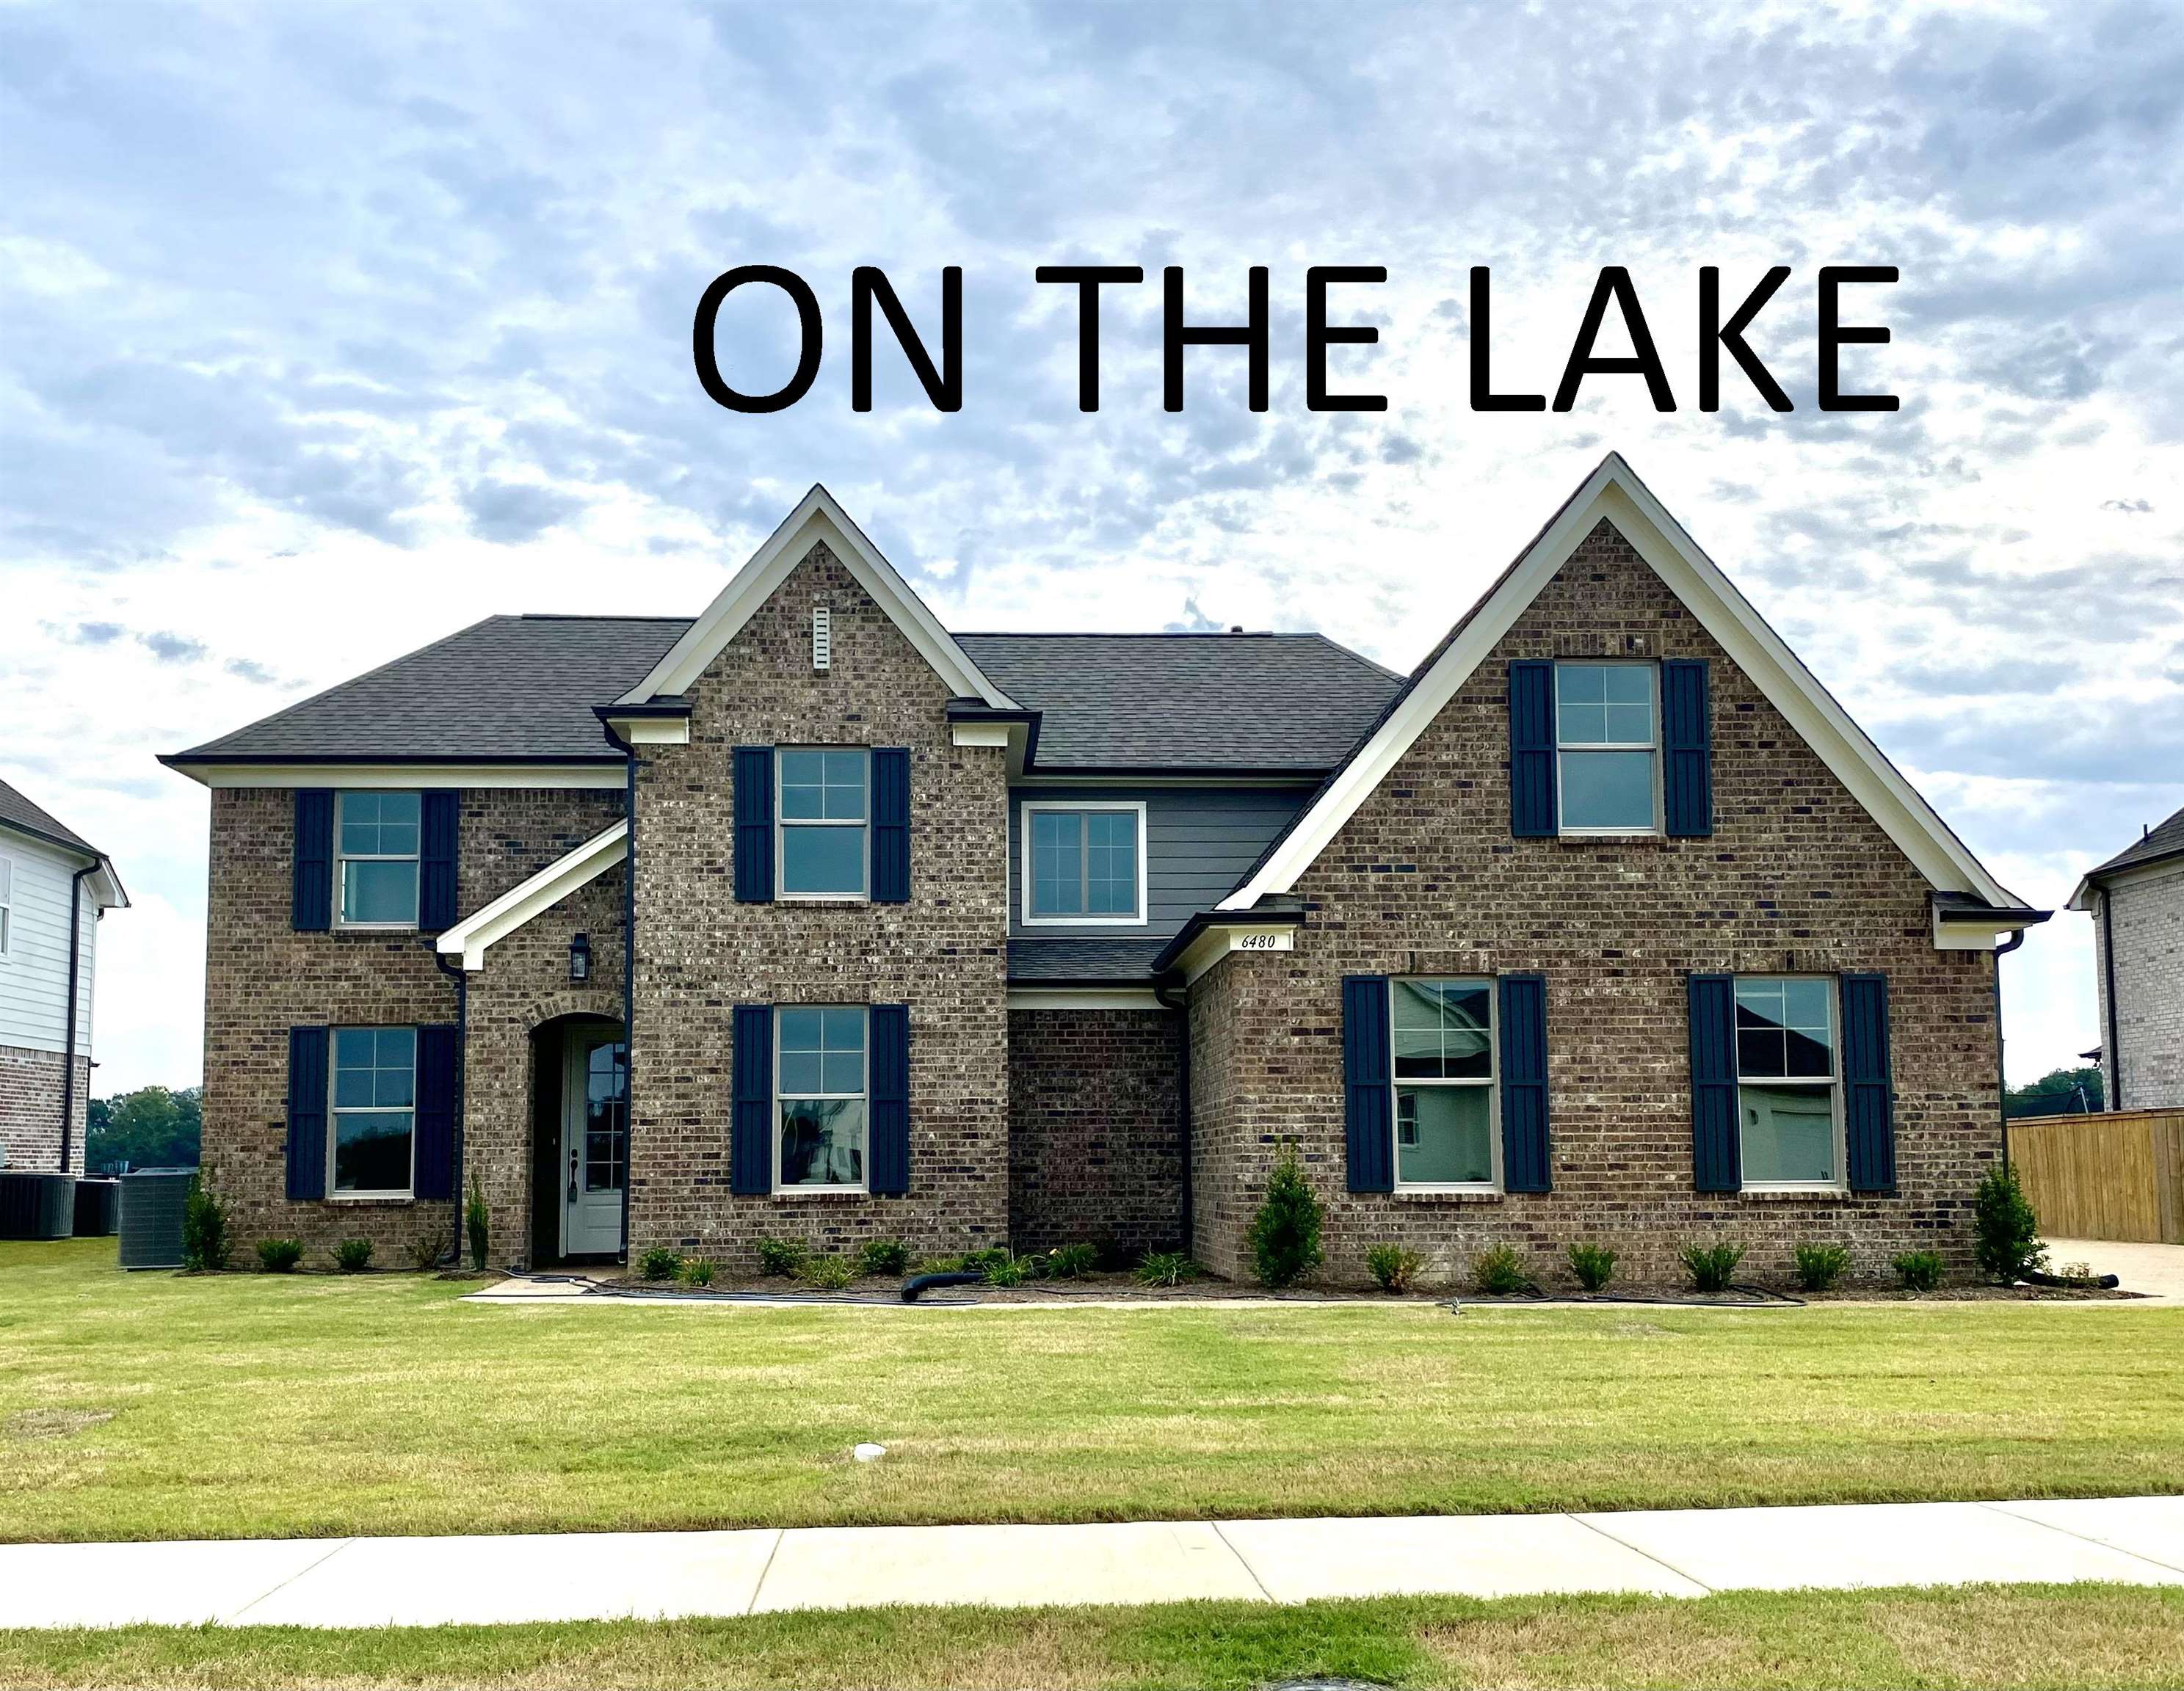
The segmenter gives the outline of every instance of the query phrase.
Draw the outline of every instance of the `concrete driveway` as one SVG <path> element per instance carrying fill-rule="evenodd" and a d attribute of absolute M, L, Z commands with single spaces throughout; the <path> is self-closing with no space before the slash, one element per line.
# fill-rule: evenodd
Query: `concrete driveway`
<path fill-rule="evenodd" d="M 2169 1305 L 2184 1307 L 2184 1245 L 2058 1238 L 2048 1240 L 2051 1268 L 2077 1262 L 2087 1263 L 2095 1273 L 2115 1273 L 2123 1288 Z"/>

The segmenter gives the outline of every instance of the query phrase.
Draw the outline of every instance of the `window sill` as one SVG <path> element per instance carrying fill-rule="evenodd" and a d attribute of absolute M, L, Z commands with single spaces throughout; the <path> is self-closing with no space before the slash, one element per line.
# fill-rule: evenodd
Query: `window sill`
<path fill-rule="evenodd" d="M 408 1206 L 416 1201 L 412 1193 L 329 1193 L 323 1201 L 347 1207 L 375 1207 L 391 1208 Z"/>
<path fill-rule="evenodd" d="M 804 905 L 850 907 L 867 905 L 872 902 L 867 895 L 857 893 L 780 893 L 776 895 L 775 903 Z"/>
<path fill-rule="evenodd" d="M 1418 1188 L 1397 1189 L 1390 1194 L 1396 1201 L 1411 1204 L 1498 1204 L 1504 1201 L 1507 1194 L 1501 1190 L 1484 1188 Z"/>
<path fill-rule="evenodd" d="M 1743 1188 L 1737 1194 L 1741 1200 L 1763 1203 L 1832 1203 L 1847 1199 L 1852 1196 L 1847 1188 L 1783 1187 L 1780 1188 Z"/>
<path fill-rule="evenodd" d="M 1645 830 L 1561 830 L 1553 837 L 1557 842 L 1571 844 L 1606 843 L 1665 843 L 1668 837 L 1657 829 Z"/>
<path fill-rule="evenodd" d="M 772 1200 L 777 1204 L 828 1203 L 855 1203 L 865 1201 L 872 1195 L 864 1188 L 819 1188 L 777 1189 L 771 1194 Z"/>

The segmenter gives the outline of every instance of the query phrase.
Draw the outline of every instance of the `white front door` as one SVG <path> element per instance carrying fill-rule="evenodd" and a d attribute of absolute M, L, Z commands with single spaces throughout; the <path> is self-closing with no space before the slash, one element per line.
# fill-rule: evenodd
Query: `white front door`
<path fill-rule="evenodd" d="M 560 1179 L 562 1197 L 561 1252 L 564 1256 L 616 1254 L 622 1246 L 622 1205 L 627 1155 L 626 1048 L 617 1032 L 579 1027 L 566 1035 Z"/>

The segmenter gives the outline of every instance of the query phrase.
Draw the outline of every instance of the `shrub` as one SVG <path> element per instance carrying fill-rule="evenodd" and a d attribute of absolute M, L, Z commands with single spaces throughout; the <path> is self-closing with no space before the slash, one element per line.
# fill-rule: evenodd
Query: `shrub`
<path fill-rule="evenodd" d="M 482 1271 L 486 1267 L 488 1243 L 489 1212 L 477 1178 L 474 1176 L 464 1212 L 471 1265 L 474 1271 Z"/>
<path fill-rule="evenodd" d="M 2091 1285 L 2096 1282 L 2096 1276 L 2090 1263 L 2080 1261 L 2060 1264 L 2055 1271 L 2057 1277 L 2075 1284 Z"/>
<path fill-rule="evenodd" d="M 1722 1292 L 1729 1288 L 1735 1271 L 1744 1254 L 1744 1246 L 1719 1240 L 1710 1244 L 1689 1242 L 1680 1251 L 1680 1259 L 1697 1292 L 1708 1293 Z"/>
<path fill-rule="evenodd" d="M 799 1274 L 804 1283 L 813 1289 L 833 1292 L 844 1290 L 851 1285 L 855 1277 L 855 1268 L 846 1257 L 835 1254 L 807 1257 Z"/>
<path fill-rule="evenodd" d="M 1583 1291 L 1596 1293 L 1605 1289 L 1612 1279 L 1618 1254 L 1612 1249 L 1591 1243 L 1573 1243 L 1568 1249 L 1568 1261 Z"/>
<path fill-rule="evenodd" d="M 986 1283 L 997 1288 L 1011 1288 L 1022 1285 L 1028 1277 L 1028 1271 L 1026 1260 L 1001 1252 L 998 1260 L 989 1262 L 983 1271 Z"/>
<path fill-rule="evenodd" d="M 1368 1247 L 1364 1259 L 1370 1277 L 1384 1291 L 1396 1294 L 1412 1291 L 1424 1267 L 1424 1259 L 1418 1252 L 1389 1242 Z"/>
<path fill-rule="evenodd" d="M 1825 1243 L 1800 1243 L 1792 1245 L 1793 1271 L 1800 1288 L 1808 1292 L 1824 1292 L 1832 1288 L 1847 1267 L 1850 1255 L 1843 1246 Z"/>
<path fill-rule="evenodd" d="M 1076 1279 L 1091 1272 L 1097 1267 L 1099 1258 L 1097 1248 L 1088 1243 L 1073 1243 L 1055 1248 L 1045 1254 L 1039 1268 L 1043 1277 L 1057 1279 Z"/>
<path fill-rule="evenodd" d="M 1296 1282 L 1321 1264 L 1322 1207 L 1309 1187 L 1293 1144 L 1284 1142 L 1280 1156 L 1269 1176 L 1267 1196 L 1251 1224 L 1248 1237 L 1258 1280 L 1268 1288 L 1279 1289 Z"/>
<path fill-rule="evenodd" d="M 655 1246 L 644 1250 L 637 1260 L 639 1277 L 647 1282 L 663 1282 L 675 1278 L 682 1260 L 678 1252 L 668 1248 Z"/>
<path fill-rule="evenodd" d="M 1479 1253 L 1473 1260 L 1471 1271 L 1475 1290 L 1490 1296 L 1537 1293 L 1539 1289 L 1528 1273 L 1526 1261 L 1518 1251 L 1507 1244 L 1496 1245 Z"/>
<path fill-rule="evenodd" d="M 2048 1252 L 2038 1236 L 2038 1221 L 2012 1166 L 2002 1165 L 1991 1169 L 1975 1188 L 1974 1210 L 1975 1265 L 1983 1276 L 2007 1286 L 2045 1267 Z"/>
<path fill-rule="evenodd" d="M 909 1268 L 910 1256 L 907 1246 L 900 1240 L 873 1239 L 865 1242 L 859 1251 L 857 1261 L 860 1272 L 866 1275 L 894 1277 L 904 1275 Z"/>
<path fill-rule="evenodd" d="M 287 1273 L 293 1271 L 300 1261 L 304 1249 L 301 1241 L 292 1238 L 271 1238 L 259 1241 L 255 1248 L 263 1271 L 272 1273 Z"/>
<path fill-rule="evenodd" d="M 428 1235 L 412 1241 L 407 1248 L 407 1254 L 413 1268 L 421 1272 L 432 1271 L 437 1268 L 440 1260 L 441 1245 L 437 1238 Z"/>
<path fill-rule="evenodd" d="M 186 1269 L 211 1271 L 223 1270 L 228 1265 L 231 1248 L 226 1205 L 194 1176 L 187 1194 L 182 1234 L 182 1264 Z"/>
<path fill-rule="evenodd" d="M 1173 1287 L 1198 1277 L 1201 1271 L 1187 1254 L 1180 1252 L 1149 1253 L 1138 1265 L 1135 1277 L 1141 1284 L 1156 1287 Z"/>
<path fill-rule="evenodd" d="M 343 1273 L 355 1273 L 362 1271 L 369 1265 L 374 1249 L 373 1243 L 369 1238 L 352 1238 L 340 1241 L 334 1249 L 332 1254 L 337 1265 Z"/>
<path fill-rule="evenodd" d="M 1943 1277 L 1943 1261 L 1936 1251 L 1921 1249 L 1904 1253 L 1893 1259 L 1893 1266 L 1903 1286 L 1914 1293 L 1930 1292 L 1939 1286 Z"/>
<path fill-rule="evenodd" d="M 811 1253 L 801 1243 L 761 1237 L 755 1246 L 761 1273 L 772 1277 L 798 1277 L 807 1265 Z"/>
<path fill-rule="evenodd" d="M 715 1279 L 716 1265 L 710 1259 L 704 1256 L 694 1256 L 682 1260 L 677 1275 L 678 1280 L 682 1283 L 696 1288 L 710 1287 Z"/>

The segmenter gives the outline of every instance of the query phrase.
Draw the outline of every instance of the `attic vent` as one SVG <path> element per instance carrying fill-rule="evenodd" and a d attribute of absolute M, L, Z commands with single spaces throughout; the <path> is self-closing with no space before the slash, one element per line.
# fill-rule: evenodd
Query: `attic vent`
<path fill-rule="evenodd" d="M 814 606 L 812 616 L 812 665 L 815 670 L 826 671 L 831 667 L 831 613 L 828 605 Z"/>

